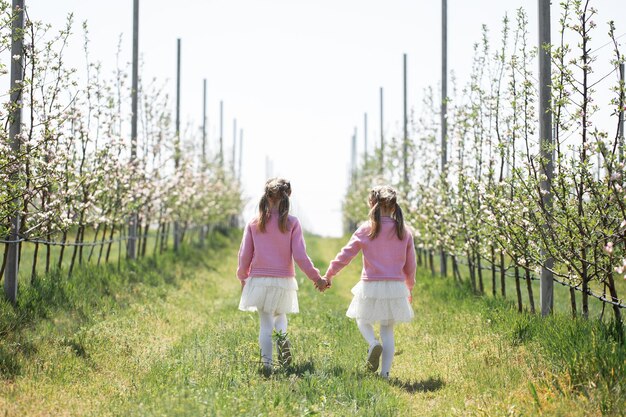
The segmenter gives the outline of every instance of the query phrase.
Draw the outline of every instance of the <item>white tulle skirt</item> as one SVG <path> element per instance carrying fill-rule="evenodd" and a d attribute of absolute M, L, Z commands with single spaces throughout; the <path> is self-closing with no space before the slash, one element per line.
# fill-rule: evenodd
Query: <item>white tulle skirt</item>
<path fill-rule="evenodd" d="M 378 322 L 383 325 L 387 325 L 399 322 L 407 322 L 412 320 L 414 316 L 413 310 L 409 302 L 410 293 L 406 285 L 403 281 L 392 280 L 380 281 L 365 281 L 361 280 L 352 288 L 353 298 L 346 313 L 347 316 L 371 324 Z"/>
<path fill-rule="evenodd" d="M 252 277 L 247 279 L 241 295 L 239 309 L 243 311 L 259 311 L 278 314 L 289 313 L 299 313 L 299 307 L 297 295 L 298 285 L 295 278 L 259 277 Z"/>

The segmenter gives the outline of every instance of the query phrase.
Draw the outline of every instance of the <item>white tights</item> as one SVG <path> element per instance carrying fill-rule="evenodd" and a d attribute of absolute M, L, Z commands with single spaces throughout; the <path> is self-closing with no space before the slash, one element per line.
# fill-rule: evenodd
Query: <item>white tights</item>
<path fill-rule="evenodd" d="M 287 334 L 287 319 L 286 314 L 278 314 L 259 311 L 260 323 L 259 343 L 261 350 L 262 361 L 266 365 L 270 365 L 272 362 L 272 333 L 274 329 L 279 333 Z"/>
<path fill-rule="evenodd" d="M 383 350 L 382 355 L 382 361 L 380 375 L 388 377 L 391 367 L 395 351 L 395 346 L 393 324 L 384 325 L 380 324 L 380 337 L 382 341 Z M 357 320 L 357 324 L 360 331 L 364 338 L 368 343 L 370 347 L 377 343 L 373 326 L 358 319 Z"/>

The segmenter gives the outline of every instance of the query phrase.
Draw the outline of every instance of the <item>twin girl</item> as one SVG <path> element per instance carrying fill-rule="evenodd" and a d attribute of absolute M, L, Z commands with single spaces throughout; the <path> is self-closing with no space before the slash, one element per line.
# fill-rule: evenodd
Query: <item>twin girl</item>
<path fill-rule="evenodd" d="M 272 334 L 275 330 L 279 335 L 277 342 L 278 358 L 281 363 L 289 364 L 292 359 L 290 342 L 287 338 L 287 313 L 299 313 L 297 293 L 298 285 L 295 279 L 294 261 L 321 292 L 330 287 L 333 279 L 359 252 L 363 252 L 363 267 L 360 281 L 352 289 L 353 298 L 345 315 L 353 318 L 368 345 L 367 360 L 368 368 L 374 372 L 381 368 L 380 375 L 388 379 L 395 350 L 394 337 L 394 323 L 410 321 L 413 317 L 411 292 L 415 282 L 416 261 L 412 234 L 404 224 L 402 211 L 397 202 L 396 190 L 388 186 L 376 186 L 369 192 L 369 221 L 358 228 L 330 265 L 323 278 L 307 255 L 301 226 L 297 218 L 289 214 L 291 187 L 289 181 L 281 178 L 272 178 L 266 182 L 264 193 L 259 204 L 259 215 L 245 227 L 239 254 L 238 277 L 243 285 L 239 309 L 245 311 L 258 311 L 260 320 L 259 341 L 263 365 L 267 371 L 271 370 L 273 350 Z M 376 337 L 373 326 L 376 322 L 380 324 L 380 343 Z"/>

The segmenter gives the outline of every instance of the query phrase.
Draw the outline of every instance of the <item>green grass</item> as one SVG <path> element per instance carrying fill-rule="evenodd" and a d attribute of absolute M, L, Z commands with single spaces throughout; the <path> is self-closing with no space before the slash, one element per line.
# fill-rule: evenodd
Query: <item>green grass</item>
<path fill-rule="evenodd" d="M 567 315 L 572 315 L 569 287 L 564 286 L 555 282 L 553 302 L 555 312 Z M 601 318 L 606 322 L 610 322 L 614 316 L 611 305 L 606 304 L 594 297 L 589 297 L 589 317 L 595 319 Z M 491 264 L 486 260 L 482 259 L 483 275 L 484 292 L 486 296 L 492 296 L 492 279 Z M 517 304 L 517 299 L 514 276 L 514 268 L 509 268 L 505 283 L 506 297 Z M 524 272 L 520 268 L 520 283 L 523 309 L 530 310 L 530 306 Z M 626 300 L 626 280 L 616 273 L 615 277 L 616 291 L 621 300 Z M 531 280 L 534 297 L 535 310 L 540 311 L 540 285 L 539 280 Z M 462 279 L 469 282 L 470 278 L 469 267 L 465 264 L 466 260 L 462 258 L 458 265 Z M 595 280 L 589 284 L 591 289 L 595 294 L 602 295 L 604 290 L 603 285 Z M 576 301 L 577 315 L 582 315 L 582 295 L 581 291 L 576 291 Z M 500 271 L 496 270 L 496 286 L 497 296 L 501 297 Z M 434 255 L 435 274 L 439 274 L 440 268 L 440 256 Z M 452 262 L 448 258 L 448 274 L 452 277 Z M 610 299 L 610 295 L 607 288 L 605 296 Z M 478 288 L 478 275 L 476 279 Z M 622 315 L 626 314 L 623 310 Z"/>
<path fill-rule="evenodd" d="M 616 341 L 616 329 L 596 321 L 575 320 L 559 315 L 547 319 L 516 313 L 506 300 L 475 297 L 468 288 L 455 286 L 451 279 L 431 278 L 426 271 L 419 271 L 413 300 L 416 317 L 412 323 L 397 326 L 393 378 L 389 383 L 367 372 L 364 363 L 367 348 L 353 321 L 344 316 L 351 297 L 350 289 L 358 280 L 361 264 L 356 260 L 334 280 L 332 288 L 323 294 L 316 293 L 311 282 L 298 273 L 301 314 L 289 315 L 289 335 L 295 360 L 290 367 L 277 367 L 269 377 L 259 371 L 258 316 L 236 310 L 241 289 L 234 275 L 238 243 L 236 239 L 215 241 L 205 251 L 188 247 L 177 258 L 170 253 L 120 268 L 81 268 L 70 281 L 63 276 L 47 276 L 22 293 L 18 309 L 0 304 L 0 415 L 187 416 L 329 415 L 344 416 L 511 416 L 560 415 L 571 416 L 616 415 L 625 414 L 626 346 Z M 345 240 L 308 237 L 307 246 L 315 264 L 323 270 Z"/>

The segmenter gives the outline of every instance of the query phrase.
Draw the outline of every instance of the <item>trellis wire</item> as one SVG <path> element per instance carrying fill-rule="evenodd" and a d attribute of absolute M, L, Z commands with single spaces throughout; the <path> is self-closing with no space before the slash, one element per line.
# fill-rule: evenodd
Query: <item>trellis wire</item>
<path fill-rule="evenodd" d="M 597 294 L 588 289 L 586 293 L 590 296 L 599 300 L 604 303 L 612 305 L 622 309 L 626 308 L 626 304 L 623 303 L 623 300 L 615 301 L 607 298 L 603 295 Z M 553 277 L 553 281 L 563 286 L 574 289 L 576 291 L 583 293 L 583 290 L 578 286 L 570 284 L 557 278 Z M 447 253 L 448 256 L 456 258 L 458 263 L 469 267 L 469 262 L 463 260 L 466 256 L 460 256 L 453 253 Z M 540 281 L 540 278 L 536 276 L 533 272 L 530 272 L 529 276 L 532 281 Z M 507 272 L 509 268 L 505 268 L 504 275 L 507 277 L 513 278 L 516 276 Z M 481 270 L 492 271 L 491 267 L 484 266 L 480 265 Z M 494 265 L 495 270 L 499 272 L 502 270 L 498 265 Z M 421 248 L 425 251 L 431 251 L 431 249 Z M 479 268 L 478 266 L 474 265 L 475 268 Z M 527 269 L 521 266 L 519 266 L 522 268 Z"/>

